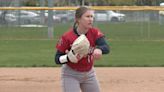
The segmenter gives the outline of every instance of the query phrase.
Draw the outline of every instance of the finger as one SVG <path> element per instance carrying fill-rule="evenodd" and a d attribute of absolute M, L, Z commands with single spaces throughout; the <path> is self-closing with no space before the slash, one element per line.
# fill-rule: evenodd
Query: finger
<path fill-rule="evenodd" d="M 66 55 L 69 51 L 67 50 L 65 51 Z"/>

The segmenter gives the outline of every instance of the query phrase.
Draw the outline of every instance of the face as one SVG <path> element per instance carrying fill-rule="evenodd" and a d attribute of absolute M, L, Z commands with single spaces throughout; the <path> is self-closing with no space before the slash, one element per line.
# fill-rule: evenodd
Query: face
<path fill-rule="evenodd" d="M 92 28 L 93 22 L 94 17 L 93 19 L 94 15 L 94 11 L 92 10 L 88 10 L 80 17 L 82 18 L 78 19 L 78 24 L 79 22 L 78 26 L 82 28 L 87 29 Z"/>

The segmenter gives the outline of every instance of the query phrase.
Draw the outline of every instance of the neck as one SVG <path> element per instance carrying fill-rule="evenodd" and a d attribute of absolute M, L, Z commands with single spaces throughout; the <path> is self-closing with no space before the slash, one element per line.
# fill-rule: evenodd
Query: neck
<path fill-rule="evenodd" d="M 79 26 L 77 28 L 77 32 L 79 35 L 84 34 L 86 34 L 88 30 L 88 29 L 83 28 Z"/>

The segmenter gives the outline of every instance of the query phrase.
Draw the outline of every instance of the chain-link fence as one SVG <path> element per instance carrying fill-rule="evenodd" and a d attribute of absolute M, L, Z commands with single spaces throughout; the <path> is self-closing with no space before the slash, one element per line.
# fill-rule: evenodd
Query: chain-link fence
<path fill-rule="evenodd" d="M 21 9 L 21 6 L 38 6 L 42 7 L 46 6 L 47 8 L 49 2 L 52 3 L 51 6 L 62 6 L 63 3 L 63 5 L 74 6 L 78 6 L 81 4 L 96 5 L 100 3 L 103 5 L 106 3 L 109 5 L 113 3 L 119 4 L 122 5 L 122 4 L 126 5 L 127 2 L 132 5 L 136 4 L 137 5 L 144 5 L 142 4 L 148 5 L 146 4 L 153 5 L 158 5 L 164 6 L 162 3 L 162 0 L 154 0 L 150 2 L 150 1 L 146 3 L 144 0 L 128 0 L 125 3 L 120 1 L 121 0 L 116 0 L 115 2 L 111 0 L 105 0 L 107 1 L 99 0 L 100 1 L 96 2 L 98 0 L 33 0 L 35 1 L 27 0 L 0 0 L 0 7 L 20 7 Z M 47 25 L 48 21 L 48 10 L 29 10 L 31 11 L 23 10 L 0 10 L 0 26 L 9 26 L 28 25 Z M 120 11 L 118 12 L 122 12 L 126 14 L 126 16 L 123 20 L 126 22 L 133 21 L 133 22 L 144 21 L 157 21 L 160 23 L 158 24 L 163 24 L 164 11 L 131 11 L 123 12 L 125 11 Z M 74 11 L 55 11 L 54 9 L 53 14 L 53 23 L 66 23 L 74 20 Z M 110 19 L 109 18 L 105 19 L 105 17 L 104 18 L 103 17 L 98 18 L 99 16 L 94 16 L 99 20 L 100 18 L 104 21 L 110 21 L 108 20 L 117 21 L 121 21 L 116 17 L 120 14 L 114 12 L 106 13 L 103 11 L 100 13 L 107 15 L 109 15 Z M 117 16 L 115 16 L 116 14 Z M 126 21 L 125 19 L 126 17 Z"/>
<path fill-rule="evenodd" d="M 136 11 L 129 10 L 131 11 L 125 10 L 127 11 L 121 10 L 109 10 L 103 9 L 105 10 L 96 10 L 95 13 L 95 17 L 94 15 L 95 20 L 94 25 L 99 27 L 106 33 L 109 38 L 117 40 L 128 39 L 135 39 L 140 40 L 144 39 L 163 40 L 164 38 L 164 31 L 163 33 L 164 27 L 164 14 L 162 10 L 161 11 L 155 10 L 140 10 Z M 1 26 L 0 33 L 0 39 L 23 39 L 21 38 L 28 39 L 38 38 L 41 39 L 46 39 L 48 34 L 46 31 L 48 27 L 49 16 L 49 10 L 20 10 L 16 9 L 16 10 L 12 9 L 14 10 L 0 10 L 0 28 Z M 60 35 L 70 27 L 73 25 L 75 11 L 73 10 L 52 10 L 52 19 L 51 21 L 54 28 L 53 30 L 55 30 L 53 34 L 56 35 L 53 37 L 57 37 Z M 0 6 L 3 7 L 9 7 L 7 6 L 16 7 L 20 7 L 26 5 L 30 5 L 32 4 L 23 3 L 27 0 L 0 0 Z M 35 6 L 47 6 L 47 0 L 36 0 L 32 2 L 29 3 L 33 3 L 37 5 Z M 68 5 L 74 4 L 75 5 L 80 5 L 80 1 L 75 1 L 77 0 L 72 1 L 68 0 Z M 55 3 L 58 1 L 54 2 Z"/>

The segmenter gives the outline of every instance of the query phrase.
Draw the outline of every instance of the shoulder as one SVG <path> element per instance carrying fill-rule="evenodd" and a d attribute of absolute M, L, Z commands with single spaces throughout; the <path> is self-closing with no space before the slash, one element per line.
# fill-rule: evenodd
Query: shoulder
<path fill-rule="evenodd" d="M 71 39 L 70 36 L 72 36 L 73 31 L 74 30 L 70 29 L 64 33 L 58 41 L 56 47 L 59 51 L 65 53 L 66 50 L 70 48 Z"/>
<path fill-rule="evenodd" d="M 68 39 L 69 38 L 74 35 L 74 32 L 72 28 L 71 28 L 68 30 L 64 33 L 63 32 L 62 38 Z"/>
<path fill-rule="evenodd" d="M 66 31 L 66 32 L 62 35 L 66 37 L 67 36 L 71 36 L 73 33 L 73 29 L 71 27 L 70 29 Z"/>
<path fill-rule="evenodd" d="M 67 40 L 71 37 L 69 36 L 72 36 L 73 31 L 71 27 L 70 29 L 66 31 L 66 32 L 61 35 L 58 42 L 59 44 L 68 42 L 70 40 Z"/>
<path fill-rule="evenodd" d="M 97 32 L 101 30 L 100 29 L 96 27 L 94 27 L 92 28 L 89 29 L 93 32 Z"/>
<path fill-rule="evenodd" d="M 104 36 L 104 35 L 99 28 L 93 27 L 94 28 L 90 28 L 89 32 L 95 36 L 98 37 Z"/>

